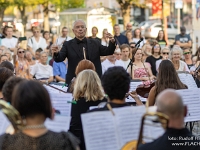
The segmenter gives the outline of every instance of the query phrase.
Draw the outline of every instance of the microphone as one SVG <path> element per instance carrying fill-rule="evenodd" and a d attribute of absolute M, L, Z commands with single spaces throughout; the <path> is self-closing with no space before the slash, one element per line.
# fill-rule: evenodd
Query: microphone
<path fill-rule="evenodd" d="M 135 45 L 135 47 L 139 45 L 143 40 L 143 38 L 141 38 Z"/>

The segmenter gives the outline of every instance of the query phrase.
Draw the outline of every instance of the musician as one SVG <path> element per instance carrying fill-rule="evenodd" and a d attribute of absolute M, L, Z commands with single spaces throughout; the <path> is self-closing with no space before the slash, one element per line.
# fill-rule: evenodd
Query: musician
<path fill-rule="evenodd" d="M 17 84 L 18 84 L 23 81 L 24 81 L 24 79 L 20 77 L 18 77 L 12 76 L 14 77 L 10 77 L 5 83 L 2 89 L 3 99 L 11 104 L 13 102 L 11 102 L 13 91 Z"/>
<path fill-rule="evenodd" d="M 87 69 L 80 72 L 77 77 L 74 85 L 74 89 L 73 93 L 74 103 L 72 103 L 71 116 L 70 128 L 69 132 L 70 131 L 81 140 L 81 144 L 80 146 L 81 150 L 84 150 L 85 148 L 83 134 L 81 120 L 81 114 L 87 112 L 91 106 L 96 106 L 100 103 L 107 100 L 104 97 L 103 88 L 102 90 L 101 82 L 96 72 L 90 69 Z"/>
<path fill-rule="evenodd" d="M 153 106 L 155 104 L 155 100 L 158 94 L 164 90 L 168 88 L 179 90 L 177 89 L 187 89 L 187 86 L 181 82 L 175 69 L 174 66 L 170 60 L 162 60 L 162 62 L 160 64 L 158 72 L 159 72 L 157 78 L 156 83 L 155 81 L 155 86 L 151 88 L 148 98 L 148 102 L 149 106 Z"/>
<path fill-rule="evenodd" d="M 3 86 L 8 79 L 12 76 L 14 75 L 12 71 L 11 70 L 4 67 L 1 68 L 0 66 L 0 99 L 3 99 L 2 90 Z"/>
<path fill-rule="evenodd" d="M 102 78 L 102 84 L 104 91 L 108 96 L 108 101 L 107 103 L 113 108 L 128 106 L 129 106 L 129 104 L 125 102 L 125 96 L 128 92 L 128 94 L 135 99 L 137 105 L 143 105 L 136 93 L 134 92 L 129 93 L 130 79 L 130 75 L 126 72 L 124 68 L 119 66 L 109 68 L 103 75 Z M 100 111 L 104 110 L 108 110 L 107 106 L 106 105 L 102 108 L 99 108 L 91 110 L 88 112 Z"/>
<path fill-rule="evenodd" d="M 10 69 L 14 74 L 14 67 L 12 63 L 8 61 L 4 61 L 6 62 L 2 62 L 0 65 L 0 67 L 4 67 Z"/>
<path fill-rule="evenodd" d="M 86 32 L 87 30 L 85 22 L 82 20 L 76 20 L 73 25 L 73 31 L 75 35 L 75 38 L 69 41 L 65 41 L 59 53 L 59 51 L 58 47 L 52 47 L 52 51 L 54 54 L 54 59 L 56 62 L 60 62 L 64 60 L 67 56 L 68 60 L 68 71 L 66 77 L 66 82 L 68 85 L 74 76 L 75 78 L 75 70 L 78 63 L 78 62 L 84 58 L 84 54 L 83 50 L 85 47 L 86 59 L 87 59 L 94 63 L 97 73 L 101 78 L 102 72 L 100 57 L 101 56 L 113 55 L 116 46 L 115 45 L 115 40 L 112 35 L 108 33 L 107 36 L 110 39 L 108 47 L 104 46 L 98 41 L 94 39 L 88 39 L 84 36 L 86 36 Z"/>
<path fill-rule="evenodd" d="M 164 91 L 159 94 L 156 100 L 157 107 L 157 111 L 166 114 L 169 118 L 169 120 L 168 127 L 163 135 L 156 140 L 150 143 L 145 144 L 138 147 L 138 150 L 189 150 L 199 150 L 200 148 L 200 138 L 198 138 L 192 135 L 192 134 L 188 129 L 184 127 L 184 117 L 186 117 L 187 113 L 187 108 L 188 107 L 184 106 L 183 101 L 180 95 L 177 94 L 175 90 L 169 89 Z M 195 141 L 195 145 L 189 145 L 193 143 L 194 143 Z M 178 144 L 180 145 L 173 145 L 174 142 L 174 144 Z M 179 143 L 183 143 L 183 145 L 182 145 Z"/>
<path fill-rule="evenodd" d="M 26 80 L 19 83 L 14 89 L 12 97 L 12 104 L 17 111 L 18 111 L 23 120 L 24 125 L 25 123 L 25 127 L 18 132 L 13 135 L 5 134 L 0 137 L 0 143 L 2 143 L 0 149 L 7 150 L 11 150 L 16 149 L 20 150 L 24 149 L 29 150 L 35 149 L 40 150 L 44 149 L 55 150 L 61 150 L 65 149 L 74 150 L 79 150 L 78 143 L 79 143 L 78 139 L 74 137 L 71 133 L 67 132 L 61 132 L 59 133 L 48 130 L 44 124 L 45 120 L 48 118 L 52 119 L 53 117 L 51 100 L 49 95 L 46 89 L 42 85 L 42 84 L 36 81 L 31 80 L 29 81 Z"/>

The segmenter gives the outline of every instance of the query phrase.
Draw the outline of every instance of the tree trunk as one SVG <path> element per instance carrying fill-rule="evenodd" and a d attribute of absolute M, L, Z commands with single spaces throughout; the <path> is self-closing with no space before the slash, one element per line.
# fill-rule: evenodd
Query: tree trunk
<path fill-rule="evenodd" d="M 0 26 L 2 26 L 4 16 L 4 12 L 6 8 L 4 7 L 0 7 Z"/>
<path fill-rule="evenodd" d="M 43 24 L 44 28 L 44 31 L 49 31 L 50 30 L 49 27 L 50 29 L 49 22 L 49 11 L 48 7 L 49 3 L 48 2 L 44 4 L 43 5 L 44 9 L 43 7 L 44 15 L 44 20 Z"/>
<path fill-rule="evenodd" d="M 130 20 L 130 15 L 131 5 L 129 3 L 125 2 L 126 3 L 121 4 L 121 8 L 123 20 L 124 22 L 123 21 L 124 26 L 124 30 L 126 30 L 126 26 L 128 22 L 129 24 Z"/>
<path fill-rule="evenodd" d="M 24 34 L 23 32 L 22 35 L 23 36 L 27 35 L 26 34 L 26 26 L 28 18 L 28 16 L 26 14 L 26 6 L 24 5 L 20 5 L 22 6 L 18 6 L 19 11 L 20 11 L 22 21 L 23 29 Z"/>

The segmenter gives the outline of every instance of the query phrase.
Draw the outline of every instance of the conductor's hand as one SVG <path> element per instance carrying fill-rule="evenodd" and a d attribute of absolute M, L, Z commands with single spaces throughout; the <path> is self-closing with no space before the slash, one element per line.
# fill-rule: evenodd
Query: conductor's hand
<path fill-rule="evenodd" d="M 113 44 L 115 41 L 115 40 L 112 34 L 108 33 L 106 34 L 106 38 L 110 38 L 109 39 Z"/>
<path fill-rule="evenodd" d="M 56 55 L 59 51 L 59 50 L 58 46 L 52 46 L 51 49 L 53 56 L 55 52 Z"/>

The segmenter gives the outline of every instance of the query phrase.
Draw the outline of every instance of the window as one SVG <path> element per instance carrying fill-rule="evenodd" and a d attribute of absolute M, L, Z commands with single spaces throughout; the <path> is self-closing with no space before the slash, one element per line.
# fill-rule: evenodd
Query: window
<path fill-rule="evenodd" d="M 172 28 L 170 24 L 169 25 L 168 23 L 167 28 Z"/>

